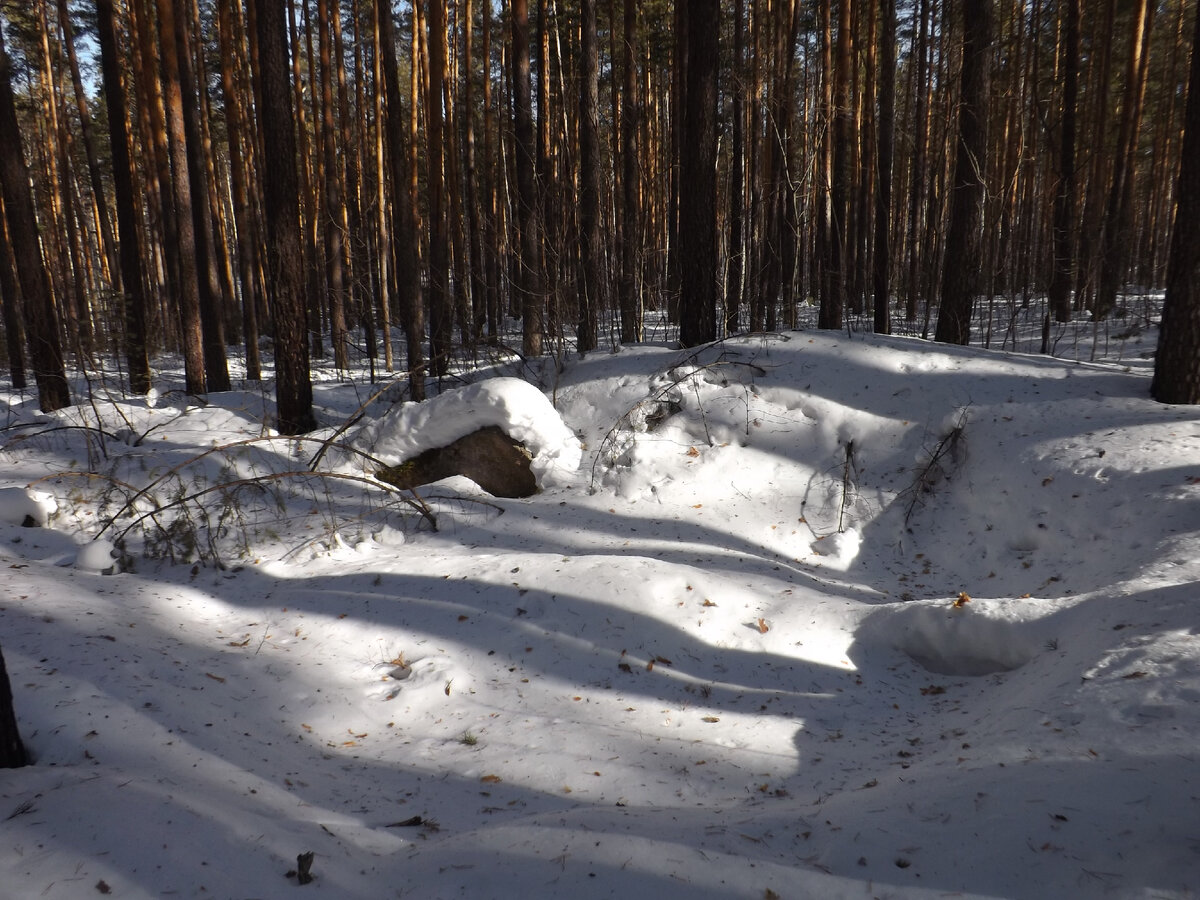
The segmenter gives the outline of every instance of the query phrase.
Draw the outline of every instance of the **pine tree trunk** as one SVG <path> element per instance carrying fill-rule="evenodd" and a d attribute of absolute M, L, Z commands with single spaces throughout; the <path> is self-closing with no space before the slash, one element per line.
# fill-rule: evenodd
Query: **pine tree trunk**
<path fill-rule="evenodd" d="M 265 158 L 271 161 L 262 171 L 267 241 L 267 288 L 274 314 L 277 427 L 282 434 L 301 434 L 317 427 L 312 408 L 312 390 L 308 357 L 306 300 L 303 285 L 304 270 L 298 194 L 297 153 L 288 70 L 288 47 L 284 0 L 257 0 L 256 28 L 259 44 L 262 100 L 259 119 Z"/>
<path fill-rule="evenodd" d="M 873 257 L 874 331 L 879 334 L 891 334 L 889 273 L 891 260 L 891 232 L 892 174 L 894 150 L 895 85 L 896 69 L 896 17 L 895 0 L 881 0 L 879 13 L 881 21 L 879 66 L 878 71 L 878 116 L 876 124 L 878 182 L 875 198 L 875 225 Z"/>
<path fill-rule="evenodd" d="M 376 0 L 377 27 L 380 35 L 379 47 L 386 99 L 385 121 L 381 125 L 385 130 L 391 181 L 393 256 L 395 262 L 401 318 L 406 334 L 410 397 L 415 401 L 425 400 L 424 309 L 422 301 L 412 213 L 410 206 L 408 159 L 404 138 L 406 122 L 403 112 L 395 47 L 395 32 L 390 5 L 386 0 Z M 388 253 L 388 248 L 381 248 L 381 252 Z"/>
<path fill-rule="evenodd" d="M 535 185 L 536 151 L 531 99 L 529 20 L 527 0 L 511 0 L 512 54 L 512 100 L 515 134 L 516 204 L 520 245 L 517 286 L 520 295 L 523 324 L 523 352 L 528 356 L 542 355 L 544 320 L 541 275 L 540 236 L 538 226 L 538 202 Z"/>
<path fill-rule="evenodd" d="M 599 93 L 599 54 L 597 30 L 596 0 L 581 0 L 581 26 L 583 77 L 579 99 L 580 163 L 579 245 L 583 275 L 578 294 L 579 318 L 577 333 L 577 349 L 582 353 L 595 349 L 598 341 L 598 311 L 608 308 L 607 279 L 601 232 L 600 186 Z"/>
<path fill-rule="evenodd" d="M 0 306 L 5 333 L 5 346 L 10 376 L 15 390 L 26 390 L 27 382 L 24 355 L 24 329 L 20 311 L 20 290 L 17 282 L 15 258 L 9 237 L 4 209 L 3 193 L 0 189 Z"/>
<path fill-rule="evenodd" d="M 242 97 L 237 78 L 237 48 L 235 43 L 231 3 L 218 3 L 218 27 L 221 55 L 220 65 L 228 138 L 235 227 L 237 235 L 237 260 L 242 292 L 242 323 L 246 353 L 246 378 L 258 381 L 261 377 L 261 363 L 258 344 L 259 332 L 257 312 L 261 304 L 261 286 L 258 280 L 259 261 L 254 214 L 250 204 L 249 166 L 247 160 L 253 164 L 254 154 L 247 152 L 252 144 L 247 139 Z"/>
<path fill-rule="evenodd" d="M 90 110 L 84 90 L 75 46 L 74 31 L 67 0 L 57 0 L 58 16 L 68 60 L 82 139 L 86 157 L 93 198 L 98 210 L 99 232 L 104 255 L 110 269 L 110 278 L 119 278 L 119 264 L 105 190 L 100 167 Z"/>
<path fill-rule="evenodd" d="M 0 768 L 19 768 L 29 764 L 30 760 L 20 736 L 14 708 L 11 686 L 2 652 L 0 649 Z"/>
<path fill-rule="evenodd" d="M 1185 119 L 1181 169 L 1178 182 L 1176 212 L 1171 242 L 1166 296 L 1160 330 L 1151 395 L 1159 402 L 1177 404 L 1200 404 L 1200 17 L 1197 17 L 1192 46 L 1191 66 Z"/>
<path fill-rule="evenodd" d="M 680 310 L 680 344 L 687 348 L 717 339 L 716 314 L 718 285 L 717 182 L 717 97 L 719 6 L 718 0 L 693 0 L 689 5 L 686 34 L 687 70 L 683 128 L 681 138 L 681 183 L 679 232 L 681 276 Z"/>
<path fill-rule="evenodd" d="M 38 389 L 41 410 L 48 412 L 72 405 L 66 377 L 59 323 L 41 250 L 39 232 L 16 112 L 11 82 L 11 65 L 0 33 L 0 186 L 10 242 L 13 248 L 29 346 L 31 366 Z"/>
<path fill-rule="evenodd" d="M 473 348 L 479 344 L 487 317 L 486 297 L 487 293 L 483 246 L 484 241 L 480 210 L 480 193 L 476 154 L 474 50 L 474 9 L 472 0 L 465 0 L 462 13 L 462 56 L 463 78 L 462 102 L 459 114 L 463 138 L 463 187 L 466 216 L 466 239 L 469 255 L 471 310 L 471 332 L 464 336 Z M 484 57 L 484 80 L 490 79 L 490 62 Z M 485 5 L 489 5 L 491 0 L 484 0 Z"/>
<path fill-rule="evenodd" d="M 125 99 L 122 89 L 114 7 L 113 0 L 98 0 L 97 7 L 103 83 L 109 125 L 118 231 L 120 235 L 119 251 L 120 281 L 123 290 L 125 334 L 124 341 L 131 391 L 137 394 L 146 394 L 152 386 L 148 352 L 147 302 L 137 210 L 133 184 L 133 172 L 127 133 L 128 121 Z"/>
<path fill-rule="evenodd" d="M 175 235 L 167 235 L 166 255 L 177 259 L 179 268 L 178 300 L 187 393 L 198 396 L 206 391 L 204 339 L 201 315 L 200 276 L 193 202 L 200 202 L 192 194 L 188 178 L 189 164 L 184 118 L 184 102 L 180 80 L 179 58 L 175 36 L 175 14 L 173 0 L 156 0 L 166 119 L 166 133 L 171 163 L 167 175 L 175 213 Z"/>
<path fill-rule="evenodd" d="M 428 199 L 429 259 L 430 360 L 433 374 L 441 377 L 448 373 L 453 333 L 453 307 L 451 298 L 450 271 L 451 267 L 445 171 L 445 125 L 443 98 L 447 69 L 445 46 L 446 32 L 445 5 L 437 0 L 428 3 L 427 38 L 429 69 L 429 85 L 425 103 Z"/>
<path fill-rule="evenodd" d="M 1129 253 L 1128 248 L 1132 235 L 1132 201 L 1135 158 L 1145 96 L 1151 24 L 1156 4 L 1146 0 L 1138 0 L 1135 10 L 1135 26 L 1127 62 L 1121 118 L 1114 170 L 1109 189 L 1101 243 L 1101 269 L 1093 312 L 1096 319 L 1105 319 L 1115 308 L 1117 295 L 1124 282 Z"/>
<path fill-rule="evenodd" d="M 1054 261 L 1052 279 L 1049 288 L 1049 301 L 1055 320 L 1061 323 L 1069 322 L 1073 314 L 1070 293 L 1073 276 L 1072 246 L 1075 213 L 1076 179 L 1075 151 L 1080 41 L 1080 0 L 1068 0 L 1064 13 L 1062 55 L 1060 67 L 1063 89 L 1058 178 L 1053 215 Z"/>
<path fill-rule="evenodd" d="M 733 53 L 731 87 L 731 155 L 729 199 L 729 215 L 730 227 L 725 286 L 725 334 L 735 334 L 739 329 L 739 316 L 743 293 L 743 275 L 745 259 L 744 238 L 745 218 L 745 172 L 746 168 L 745 113 L 746 101 L 745 70 L 745 0 L 736 0 L 734 10 L 733 35 Z"/>
<path fill-rule="evenodd" d="M 329 0 L 318 0 L 317 9 L 319 69 L 320 135 L 324 180 L 321 225 L 325 265 L 324 287 L 328 302 L 328 310 L 334 365 L 339 372 L 346 372 L 349 366 L 347 347 L 345 248 L 342 224 L 345 214 L 334 111 L 333 86 L 336 76 L 333 70 L 332 42 Z"/>
<path fill-rule="evenodd" d="M 935 336 L 941 343 L 969 344 L 974 296 L 979 284 L 982 215 L 986 188 L 988 103 L 990 64 L 994 31 L 991 0 L 966 0 L 963 5 L 963 33 L 961 87 L 950 219 L 946 230 L 945 255 L 940 307 Z"/>

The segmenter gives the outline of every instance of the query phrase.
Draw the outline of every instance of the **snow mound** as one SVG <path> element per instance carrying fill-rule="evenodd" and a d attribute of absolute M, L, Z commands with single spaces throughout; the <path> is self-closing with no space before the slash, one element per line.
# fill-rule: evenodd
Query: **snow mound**
<path fill-rule="evenodd" d="M 445 446 L 482 428 L 495 426 L 526 446 L 532 456 L 531 468 L 540 486 L 544 487 L 561 480 L 578 469 L 582 454 L 581 443 L 538 387 L 516 378 L 502 377 L 490 379 L 449 391 L 421 403 L 408 402 L 363 427 L 353 442 L 387 465 L 396 465 L 427 450 Z"/>
<path fill-rule="evenodd" d="M 96 539 L 82 546 L 75 561 L 76 568 L 88 571 L 104 573 L 113 571 L 114 565 L 114 546 L 111 542 L 101 539 Z"/>
<path fill-rule="evenodd" d="M 28 524 L 45 527 L 49 518 L 57 509 L 57 504 L 51 495 L 19 487 L 0 488 L 0 522 L 19 526 Z"/>
<path fill-rule="evenodd" d="M 1028 609 L 1029 601 L 975 600 L 959 604 L 952 600 L 940 599 L 892 606 L 868 618 L 859 634 L 869 644 L 890 646 L 903 652 L 926 670 L 945 675 L 976 676 L 1018 669 L 1033 659 L 1044 642 Z"/>

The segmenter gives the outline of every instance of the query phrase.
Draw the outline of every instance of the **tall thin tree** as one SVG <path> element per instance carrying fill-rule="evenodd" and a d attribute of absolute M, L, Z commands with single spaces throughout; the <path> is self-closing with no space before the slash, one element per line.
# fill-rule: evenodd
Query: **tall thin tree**
<path fill-rule="evenodd" d="M 881 334 L 891 334 L 890 300 L 891 226 L 895 117 L 896 37 L 896 15 L 895 0 L 880 0 L 879 14 L 881 22 L 878 74 L 878 113 L 876 122 L 877 156 L 877 187 L 875 195 L 875 226 L 873 256 L 874 332 Z"/>
<path fill-rule="evenodd" d="M 719 52 L 718 43 L 720 12 L 718 0 L 693 0 L 688 4 L 687 27 L 683 40 L 686 44 L 687 68 L 681 148 L 681 185 L 679 234 L 681 275 L 680 314 L 680 343 L 687 348 L 714 340 L 717 336 L 718 246 L 717 198 L 717 85 Z"/>
<path fill-rule="evenodd" d="M 1193 39 L 1181 165 L 1178 183 L 1176 211 L 1168 266 L 1166 298 L 1163 309 L 1151 394 L 1158 402 L 1177 404 L 1200 404 L 1200 16 L 1197 16 Z"/>
<path fill-rule="evenodd" d="M 453 332 L 453 306 L 451 297 L 450 240 L 446 192 L 444 88 L 447 76 L 445 3 L 441 0 L 432 0 L 428 3 L 427 34 L 429 73 L 429 87 L 425 102 L 428 200 L 429 254 L 430 361 L 433 373 L 439 376 L 448 374 Z"/>
<path fill-rule="evenodd" d="M 119 260 L 124 306 L 124 341 L 131 391 L 144 395 L 152 387 L 148 350 L 148 328 L 146 287 L 129 141 L 127 109 L 122 85 L 115 12 L 113 0 L 97 0 L 97 7 L 102 77 L 108 120 L 112 159 L 112 170 L 119 237 Z"/>
<path fill-rule="evenodd" d="M 989 85 L 994 26 L 993 0 L 964 0 L 962 5 L 963 29 L 957 135 L 950 217 L 946 230 L 945 253 L 940 307 L 935 335 L 936 340 L 946 343 L 967 344 L 970 339 L 972 310 L 980 276 L 983 207 L 986 189 Z"/>
<path fill-rule="evenodd" d="M 579 238 L 583 277 L 578 294 L 579 312 L 577 343 L 580 353 L 596 349 L 598 338 L 598 312 L 608 307 L 607 268 L 604 263 L 600 215 L 599 64 L 596 0 L 581 0 L 581 26 L 583 75 L 579 103 L 580 181 Z"/>
<path fill-rule="evenodd" d="M 530 69 L 530 34 L 528 0 L 510 0 L 512 87 L 512 104 L 514 120 L 517 218 L 521 253 L 518 265 L 518 280 L 523 332 L 523 351 L 528 357 L 542 354 L 544 324 L 544 306 L 542 286 L 538 201 L 535 184 L 536 150 L 532 109 L 532 89 Z"/>
<path fill-rule="evenodd" d="M 42 253 L 40 235 L 18 121 L 11 79 L 11 65 L 0 28 L 0 189 L 3 193 L 3 206 L 15 259 L 29 346 L 31 366 L 38 389 L 40 408 L 48 412 L 72 405 L 66 377 L 59 322 Z"/>
<path fill-rule="evenodd" d="M 1053 215 L 1053 239 L 1054 255 L 1052 276 L 1048 291 L 1050 308 L 1056 321 L 1063 323 L 1071 321 L 1072 307 L 1070 294 L 1073 272 L 1072 246 L 1075 214 L 1076 180 L 1075 151 L 1078 95 L 1081 9 L 1080 0 L 1067 0 L 1063 14 L 1064 18 L 1060 68 L 1063 84 L 1058 173 Z"/>
<path fill-rule="evenodd" d="M 405 328 L 410 397 L 416 401 L 425 399 L 426 362 L 423 349 L 425 334 L 424 309 L 421 296 L 419 264 L 410 203 L 408 157 L 404 137 L 408 123 L 402 106 L 398 66 L 395 47 L 396 41 L 390 0 L 375 0 L 376 24 L 379 34 L 379 49 L 386 101 L 384 123 L 391 189 L 393 253 L 402 323 Z"/>
<path fill-rule="evenodd" d="M 289 78 L 288 33 L 284 5 L 287 0 L 257 0 L 256 30 L 259 44 L 262 103 L 258 113 L 265 158 L 272 160 L 262 171 L 267 239 L 267 288 L 274 316 L 274 345 L 278 431 L 285 434 L 300 434 L 316 428 L 307 341 L 307 307 L 303 284 L 304 270 L 300 223 L 296 143 Z"/>

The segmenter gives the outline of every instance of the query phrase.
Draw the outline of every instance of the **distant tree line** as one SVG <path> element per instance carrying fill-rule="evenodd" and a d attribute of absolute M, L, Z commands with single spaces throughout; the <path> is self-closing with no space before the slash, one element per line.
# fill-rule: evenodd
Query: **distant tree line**
<path fill-rule="evenodd" d="M 130 391 L 149 390 L 152 358 L 167 351 L 182 356 L 189 393 L 229 390 L 229 348 L 240 347 L 247 379 L 261 377 L 260 347 L 272 349 L 283 432 L 312 429 L 310 361 L 327 357 L 339 371 L 367 359 L 375 371 L 406 372 L 412 398 L 423 398 L 426 382 L 521 335 L 510 351 L 528 356 L 642 341 L 649 321 L 670 323 L 685 346 L 733 333 L 794 327 L 802 304 L 816 305 L 820 328 L 869 327 L 966 344 L 981 303 L 1045 304 L 1044 350 L 1055 322 L 1120 315 L 1126 291 L 1170 287 L 1164 337 L 1178 342 L 1153 388 L 1159 399 L 1200 403 L 1200 335 L 1195 226 L 1173 230 L 1176 209 L 1187 209 L 1184 140 L 1198 141 L 1193 68 L 1197 5 L 1183 0 L 640 0 L 465 0 L 398 3 L 371 0 L 0 0 L 0 284 L 7 365 L 18 388 L 32 375 L 44 410 L 71 403 L 67 372 L 119 358 Z"/>

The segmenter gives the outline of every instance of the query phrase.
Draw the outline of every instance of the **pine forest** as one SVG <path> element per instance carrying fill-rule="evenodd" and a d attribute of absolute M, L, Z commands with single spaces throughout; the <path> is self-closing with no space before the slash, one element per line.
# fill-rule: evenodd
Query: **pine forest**
<path fill-rule="evenodd" d="M 153 362 L 168 353 L 182 359 L 188 394 L 220 392 L 273 366 L 281 432 L 312 430 L 311 360 L 405 378 L 409 399 L 423 399 L 427 382 L 498 354 L 533 357 L 608 348 L 653 339 L 695 346 L 740 332 L 774 332 L 811 324 L 1001 347 L 1013 309 L 1039 316 L 1045 353 L 1063 322 L 1121 323 L 1145 297 L 1167 295 L 1154 396 L 1167 402 L 1200 403 L 1200 300 L 1196 204 L 1196 101 L 1188 108 L 1197 12 L 1186 0 L 692 0 L 459 0 L 424 4 L 351 0 L 2 0 L 0 62 L 0 271 L 5 359 L 14 387 L 35 386 L 44 411 L 71 405 L 78 377 L 117 379 L 134 395 L 151 389 Z"/>

